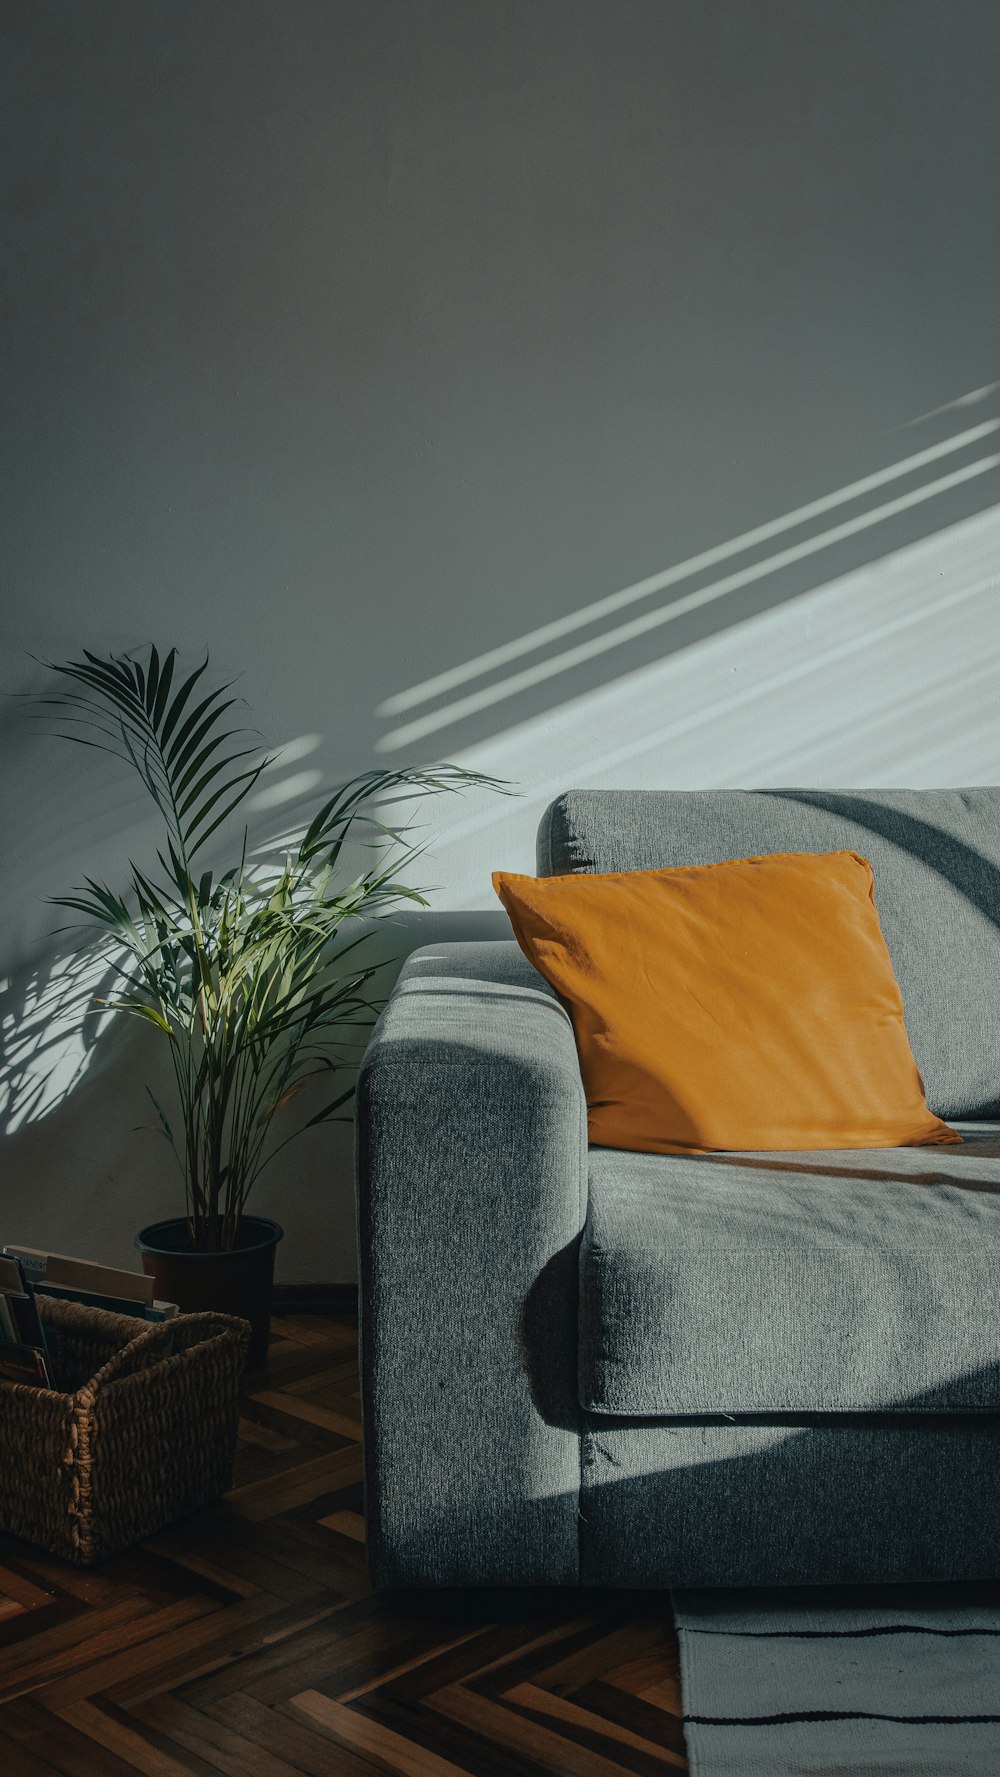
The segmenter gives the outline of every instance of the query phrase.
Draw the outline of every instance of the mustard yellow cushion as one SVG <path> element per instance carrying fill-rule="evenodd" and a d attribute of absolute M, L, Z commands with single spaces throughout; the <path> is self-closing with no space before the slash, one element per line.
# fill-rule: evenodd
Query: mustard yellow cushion
<path fill-rule="evenodd" d="M 709 865 L 649 871 L 534 878 L 497 871 L 492 878 L 523 952 L 565 1002 L 574 1026 L 588 1108 L 590 1141 L 597 1145 L 660 1153 L 713 1150 L 857 1148 L 957 1143 L 962 1138 L 929 1110 L 904 1024 L 902 1001 L 875 909 L 872 865 L 847 851 L 774 855 Z"/>

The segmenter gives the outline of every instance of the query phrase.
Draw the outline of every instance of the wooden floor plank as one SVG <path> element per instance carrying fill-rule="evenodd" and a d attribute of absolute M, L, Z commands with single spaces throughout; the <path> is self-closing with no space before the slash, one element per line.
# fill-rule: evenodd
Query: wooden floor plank
<path fill-rule="evenodd" d="M 681 1713 L 680 1672 L 675 1636 L 671 1635 L 652 1647 L 645 1649 L 637 1658 L 607 1671 L 604 1676 L 606 1682 L 634 1696 L 646 1699 L 677 1714 Z"/>
<path fill-rule="evenodd" d="M 570 1744 L 552 1729 L 527 1720 L 506 1706 L 461 1685 L 452 1685 L 428 1698 L 429 1706 L 477 1733 L 485 1740 L 498 1742 L 559 1777 L 565 1777 L 568 1769 L 577 1777 L 620 1777 L 622 1765 L 599 1751 L 580 1744 L 574 1739 Z M 568 1763 L 571 1750 L 573 1763 Z"/>
<path fill-rule="evenodd" d="M 504 1702 L 518 1706 L 530 1714 L 550 1719 L 554 1725 L 571 1724 L 597 1738 L 606 1738 L 643 1753 L 675 1771 L 686 1762 L 667 1747 L 616 1722 L 556 1693 L 552 1693 L 537 1685 L 523 1684 L 504 1694 Z"/>
<path fill-rule="evenodd" d="M 9 1537 L 0 1537 L 0 1777 L 413 1777 L 667 1777 L 684 1770 L 676 1644 L 665 1599 L 552 1590 L 493 1593 L 372 1593 L 365 1569 L 361 1434 L 355 1329 L 349 1319 L 277 1316 L 268 1364 L 248 1380 L 232 1494 L 96 1569 L 77 1569 Z"/>
<path fill-rule="evenodd" d="M 23 1609 L 31 1609 L 48 1604 L 54 1595 L 50 1589 L 30 1579 L 12 1567 L 0 1566 L 0 1592 L 5 1604 L 14 1604 Z"/>
<path fill-rule="evenodd" d="M 330 1387 L 343 1388 L 348 1395 L 357 1393 L 357 1357 L 353 1353 L 342 1358 L 340 1362 L 325 1369 L 318 1370 L 286 1385 L 282 1391 L 285 1395 L 295 1396 L 305 1394 L 312 1394 Z"/>
<path fill-rule="evenodd" d="M 40 1608 L 45 1598 L 75 1600 L 96 1608 L 111 1605 L 120 1600 L 124 1590 L 120 1570 L 115 1563 L 106 1563 L 94 1568 L 75 1568 L 61 1558 L 33 1548 L 12 1537 L 0 1537 L 0 1547 L 8 1564 L 6 1570 L 21 1574 L 27 1584 L 33 1583 L 43 1596 L 38 1600 Z M 11 1552 L 16 1548 L 19 1557 L 15 1568 Z"/>
<path fill-rule="evenodd" d="M 205 1713 L 232 1726 L 237 1730 L 292 1761 L 297 1769 L 308 1777 L 369 1777 L 378 1767 L 362 1754 L 331 1743 L 328 1737 L 240 1693 L 234 1693 L 207 1706 Z"/>
<path fill-rule="evenodd" d="M 229 1498 L 232 1509 L 253 1520 L 270 1518 L 303 1504 L 308 1504 L 321 1495 L 362 1477 L 362 1464 L 360 1447 L 348 1447 L 297 1465 L 287 1472 L 280 1480 L 270 1477 L 234 1490 Z"/>
<path fill-rule="evenodd" d="M 337 1692 L 337 1701 L 347 1704 L 395 1682 L 402 1677 L 428 1665 L 432 1661 L 439 1661 L 442 1656 L 460 1648 L 468 1649 L 470 1643 L 479 1639 L 477 1632 L 470 1632 L 401 1660 L 397 1663 L 386 1666 L 384 1660 L 379 1663 L 379 1670 L 360 1683 Z"/>
<path fill-rule="evenodd" d="M 85 1668 L 84 1685 L 102 1659 L 114 1657 L 124 1646 L 134 1648 L 152 1639 L 169 1634 L 179 1626 L 202 1616 L 211 1608 L 202 1600 L 194 1598 L 180 1601 L 163 1611 L 137 1610 L 128 1606 L 142 1601 L 124 1601 L 116 1621 L 108 1623 L 114 1612 L 99 1613 L 102 1620 L 93 1624 L 93 1635 L 81 1636 L 79 1621 L 61 1625 L 59 1631 L 41 1635 L 21 1644 L 21 1652 L 32 1656 L 4 1672 L 0 1685 L 0 1701 L 52 1684 L 63 1675 Z"/>
<path fill-rule="evenodd" d="M 596 1679 L 583 1687 L 568 1700 L 592 1711 L 606 1721 L 616 1723 L 660 1746 L 670 1749 L 683 1769 L 685 1752 L 682 1718 L 680 1712 L 662 1708 L 643 1699 L 627 1695 L 615 1686 Z"/>
<path fill-rule="evenodd" d="M 240 1439 L 245 1443 L 260 1445 L 274 1454 L 282 1455 L 297 1447 L 296 1440 L 273 1430 L 268 1426 L 259 1423 L 244 1413 L 239 1422 Z"/>
<path fill-rule="evenodd" d="M 43 1708 L 34 1697 L 27 1696 L 5 1706 L 0 1716 L 3 1730 L 29 1749 L 43 1771 L 50 1768 L 60 1773 L 62 1777 L 93 1777 L 99 1767 L 100 1777 L 134 1777 L 135 1766 L 125 1762 L 105 1748 L 97 1749 L 93 1740 Z M 95 1756 L 100 1761 L 95 1767 Z"/>
<path fill-rule="evenodd" d="M 107 1692 L 117 1686 L 159 1669 L 166 1663 L 173 1668 L 195 1666 L 207 1646 L 215 1650 L 221 1636 L 224 1646 L 235 1642 L 237 1651 L 248 1630 L 274 1613 L 274 1601 L 267 1599 L 247 1600 L 227 1611 L 193 1598 L 189 1612 L 192 1620 L 151 1640 L 128 1646 L 101 1659 L 85 1670 L 42 1686 L 43 1698 L 52 1708 L 89 1695 Z"/>
<path fill-rule="evenodd" d="M 320 1608 L 272 1609 L 268 1615 L 259 1618 L 249 1634 L 236 1629 L 223 1618 L 212 1637 L 178 1651 L 170 1644 L 164 1651 L 167 1657 L 154 1664 L 143 1662 L 105 1686 L 102 1693 L 125 1706 L 165 1690 L 186 1690 L 206 1675 L 225 1675 L 224 1684 L 233 1684 L 232 1669 L 249 1663 L 258 1652 L 268 1653 L 274 1645 L 281 1647 L 286 1664 L 294 1662 L 301 1638 L 313 1632 L 318 1624 L 326 1626 L 338 1607 L 326 1605 Z"/>
<path fill-rule="evenodd" d="M 58 1708 L 55 1712 L 61 1719 L 79 1730 L 94 1746 L 103 1748 L 146 1777 L 191 1777 L 197 1768 L 191 1760 L 183 1760 L 165 1751 L 130 1725 L 112 1719 L 105 1710 L 87 1699 L 79 1699 Z M 95 1762 L 95 1771 L 100 1771 L 100 1765 Z M 201 1771 L 206 1770 L 202 1760 Z"/>
<path fill-rule="evenodd" d="M 608 1668 L 637 1653 L 646 1654 L 665 1640 L 665 1629 L 660 1622 L 640 1621 L 613 1628 L 610 1633 L 596 1634 L 583 1646 L 540 1668 L 533 1676 L 533 1682 L 555 1691 L 576 1689 L 589 1678 L 602 1675 Z"/>
<path fill-rule="evenodd" d="M 289 1699 L 285 1710 L 327 1733 L 341 1745 L 373 1755 L 384 1769 L 400 1777 L 470 1777 L 469 1769 L 402 1737 L 394 1731 L 315 1691 L 305 1691 Z"/>
<path fill-rule="evenodd" d="M 366 1538 L 364 1518 L 360 1513 L 342 1510 L 316 1520 L 321 1526 L 346 1536 L 363 1545 Z"/>
<path fill-rule="evenodd" d="M 42 1757 L 36 1748 L 26 1748 L 12 1741 L 8 1741 L 3 1750 L 3 1765 L 4 1777 L 63 1777 L 59 1767 L 52 1764 Z M 97 1777 L 98 1767 L 94 1764 L 93 1769 L 94 1777 Z"/>
<path fill-rule="evenodd" d="M 131 1713 L 150 1727 L 156 1728 L 186 1750 L 209 1757 L 228 1777 L 300 1777 L 293 1766 L 283 1757 L 263 1747 L 255 1740 L 198 1711 L 176 1698 L 168 1695 L 157 1695 L 133 1706 Z"/>
<path fill-rule="evenodd" d="M 362 1433 L 360 1417 L 347 1415 L 317 1405 L 307 1397 L 282 1394 L 280 1390 L 268 1389 L 257 1392 L 251 1397 L 254 1402 L 271 1407 L 279 1413 L 302 1420 L 321 1428 L 360 1442 Z"/>

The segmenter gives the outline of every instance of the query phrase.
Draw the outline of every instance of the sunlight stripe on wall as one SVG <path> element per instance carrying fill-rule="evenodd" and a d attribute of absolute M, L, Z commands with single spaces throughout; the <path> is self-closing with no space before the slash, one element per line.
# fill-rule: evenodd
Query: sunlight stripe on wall
<path fill-rule="evenodd" d="M 1000 421 L 994 418 L 954 435 L 830 493 L 551 622 L 443 672 L 385 700 L 375 711 L 380 716 L 393 717 L 585 626 L 800 525 L 986 438 L 1000 429 Z"/>
<path fill-rule="evenodd" d="M 860 533 L 1000 466 L 1000 454 L 991 454 L 923 485 L 705 586 L 564 651 L 389 732 L 375 744 L 380 752 L 401 748 L 563 673 L 580 664 L 650 632 L 789 565 L 817 553 L 850 536 Z"/>

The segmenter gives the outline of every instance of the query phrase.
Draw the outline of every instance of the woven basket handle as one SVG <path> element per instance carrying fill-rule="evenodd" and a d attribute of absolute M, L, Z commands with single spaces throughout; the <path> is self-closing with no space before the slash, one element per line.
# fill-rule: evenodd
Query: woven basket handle
<path fill-rule="evenodd" d="M 221 1335 L 230 1334 L 235 1335 L 243 1349 L 244 1355 L 249 1336 L 249 1324 L 242 1319 L 214 1312 L 201 1312 L 181 1315 L 167 1321 L 148 1326 L 133 1339 L 116 1351 L 80 1392 L 96 1391 L 123 1375 L 132 1374 L 148 1367 L 160 1357 L 176 1355 L 192 1346 Z"/>

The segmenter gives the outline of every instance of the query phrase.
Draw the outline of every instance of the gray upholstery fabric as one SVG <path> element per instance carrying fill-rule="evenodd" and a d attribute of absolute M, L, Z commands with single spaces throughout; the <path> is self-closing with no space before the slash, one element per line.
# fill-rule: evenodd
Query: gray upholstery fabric
<path fill-rule="evenodd" d="M 993 787 L 958 790 L 619 792 L 574 790 L 559 797 L 544 815 L 538 834 L 538 869 L 541 874 L 645 869 L 710 862 L 783 851 L 856 850 L 873 863 L 878 911 L 903 998 L 907 1028 L 932 1110 L 945 1117 L 1000 1117 L 1000 790 Z"/>
<path fill-rule="evenodd" d="M 373 1035 L 359 1081 L 357 1154 L 368 1531 L 372 1574 L 379 1585 L 574 1583 L 578 1574 L 579 1441 L 575 1403 L 577 1252 L 587 1193 L 585 1107 L 571 1026 L 564 1011 L 513 943 L 444 945 L 413 954 Z"/>
<path fill-rule="evenodd" d="M 872 1416 L 865 1421 L 791 1425 L 734 1423 L 627 1424 L 595 1420 L 585 1434 L 581 1510 L 581 1577 L 584 1584 L 624 1586 L 769 1586 L 1000 1578 L 1000 1423 L 992 1418 L 934 1422 L 881 1422 Z"/>
<path fill-rule="evenodd" d="M 592 1412 L 639 1416 L 1000 1409 L 1000 1126 L 965 1126 L 965 1146 L 803 1153 L 664 1156 L 591 1149 L 588 1218 L 581 1256 L 580 1400 Z"/>

